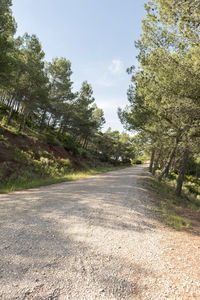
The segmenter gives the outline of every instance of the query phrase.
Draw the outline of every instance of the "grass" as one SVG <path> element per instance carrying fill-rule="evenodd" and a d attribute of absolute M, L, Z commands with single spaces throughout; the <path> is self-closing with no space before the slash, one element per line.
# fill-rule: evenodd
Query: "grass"
<path fill-rule="evenodd" d="M 0 185 L 0 193 L 6 193 L 16 191 L 43 186 L 69 181 L 77 180 L 83 178 L 94 175 L 111 171 L 116 170 L 122 169 L 128 166 L 117 166 L 113 167 L 109 166 L 110 167 L 106 166 L 107 167 L 102 167 L 92 168 L 86 171 L 79 172 L 75 172 L 64 175 L 65 176 L 55 177 L 37 178 L 27 179 L 27 181 L 20 182 L 20 181 L 13 183 L 9 183 L 9 182 L 4 185 Z"/>
<path fill-rule="evenodd" d="M 177 230 L 187 229 L 191 227 L 192 223 L 190 220 L 180 216 L 180 212 L 178 211 L 177 206 L 181 206 L 185 207 L 186 206 L 185 201 L 185 199 L 181 197 L 177 197 L 174 193 L 174 189 L 173 186 L 170 186 L 169 182 L 158 182 L 155 178 L 151 178 L 150 180 L 150 184 L 153 189 L 161 196 L 158 206 L 155 210 L 155 211 L 160 213 L 161 215 L 162 221 L 167 225 Z"/>
<path fill-rule="evenodd" d="M 167 208 L 166 204 L 162 203 L 160 203 L 160 207 L 159 207 L 154 210 L 161 213 L 163 222 L 167 225 L 175 229 L 176 230 L 180 230 L 186 228 L 190 228 L 191 226 L 191 221 L 187 219 L 177 215 L 177 214 L 176 210 L 171 208 Z"/>

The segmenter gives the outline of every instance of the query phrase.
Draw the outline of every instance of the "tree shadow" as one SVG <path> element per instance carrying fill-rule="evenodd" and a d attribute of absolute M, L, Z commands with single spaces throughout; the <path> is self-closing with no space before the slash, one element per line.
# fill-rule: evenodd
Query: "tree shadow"
<path fill-rule="evenodd" d="M 129 254 L 132 250 L 133 238 L 136 234 L 136 241 L 156 229 L 156 217 L 148 207 L 151 203 L 148 190 L 136 182 L 143 176 L 137 175 L 138 169 L 131 168 L 116 172 L 112 172 L 77 181 L 58 184 L 0 196 L 0 280 L 0 297 L 11 298 L 15 296 L 19 299 L 31 299 L 37 296 L 44 297 L 41 299 L 56 299 L 56 295 L 63 293 L 71 297 L 81 289 L 83 299 L 89 299 L 89 292 L 92 291 L 100 300 L 102 296 L 107 299 L 133 299 L 134 295 L 148 288 L 137 282 L 142 277 L 156 277 L 151 267 L 147 268 L 135 263 L 121 252 L 129 248 Z M 11 294 L 7 293 L 11 289 Z"/>

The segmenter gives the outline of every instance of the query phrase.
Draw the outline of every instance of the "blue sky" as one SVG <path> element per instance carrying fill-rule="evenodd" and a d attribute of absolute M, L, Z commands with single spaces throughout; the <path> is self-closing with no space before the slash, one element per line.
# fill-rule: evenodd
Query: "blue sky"
<path fill-rule="evenodd" d="M 41 42 L 46 55 L 46 60 L 50 61 L 54 57 L 65 57 L 71 61 L 73 74 L 72 79 L 74 83 L 74 90 L 80 89 L 81 83 L 85 80 L 92 84 L 97 105 L 104 110 L 106 121 L 105 129 L 110 127 L 114 130 L 124 130 L 117 116 L 117 107 L 124 107 L 127 103 L 127 98 L 126 94 L 130 81 L 130 77 L 126 72 L 127 67 L 137 64 L 137 51 L 134 46 L 134 41 L 138 39 L 141 33 L 141 21 L 145 14 L 143 7 L 145 0 L 43 0 L 13 0 L 13 13 L 18 25 L 17 35 L 21 35 L 26 32 L 37 35 Z"/>

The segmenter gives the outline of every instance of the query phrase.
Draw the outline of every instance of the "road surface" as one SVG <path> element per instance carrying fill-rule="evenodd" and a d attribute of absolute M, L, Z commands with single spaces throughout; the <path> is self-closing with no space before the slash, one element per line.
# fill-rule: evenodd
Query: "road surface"
<path fill-rule="evenodd" d="M 85 179 L 17 192 L 4 195 L 0 195 L 0 299 L 34 299 L 83 300 L 104 299 L 108 300 L 125 299 L 200 299 L 200 275 L 199 271 L 200 261 L 200 238 L 183 232 L 177 232 L 161 224 L 157 218 L 152 208 L 154 202 L 150 193 L 141 183 L 147 175 L 143 165 L 89 177 Z"/>

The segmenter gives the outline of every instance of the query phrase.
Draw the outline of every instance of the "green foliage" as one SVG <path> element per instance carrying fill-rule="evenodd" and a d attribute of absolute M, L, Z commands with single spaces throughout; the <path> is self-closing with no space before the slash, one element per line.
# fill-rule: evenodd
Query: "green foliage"
<path fill-rule="evenodd" d="M 179 230 L 186 229 L 191 227 L 191 221 L 187 219 L 182 217 L 177 209 L 177 207 L 181 206 L 183 203 L 180 198 L 175 195 L 173 187 L 170 186 L 169 183 L 165 182 L 158 182 L 156 179 L 152 178 L 150 180 L 150 184 L 153 189 L 159 193 L 160 200 L 158 206 L 155 210 L 156 211 L 161 213 L 162 219 L 165 224 L 177 230 Z"/>
<path fill-rule="evenodd" d="M 31 174 L 31 178 L 29 178 L 30 173 L 25 175 L 27 176 L 28 174 L 28 178 L 24 177 L 17 178 L 19 177 L 13 175 L 13 179 L 15 176 L 15 180 L 11 180 L 3 183 L 3 185 L 1 180 L 0 189 L 0 193 L 5 193 L 13 191 L 23 190 L 24 189 L 31 188 L 48 185 L 56 183 L 59 183 L 67 181 L 75 180 L 89 176 L 114 170 L 120 169 L 124 167 L 123 166 L 117 167 L 110 166 L 104 165 L 106 166 L 101 166 L 96 168 L 88 169 L 84 171 L 80 172 L 76 172 L 70 173 L 60 177 L 47 177 L 43 178 L 36 176 L 34 178 L 34 174 Z M 0 168 L 0 177 L 1 175 L 1 166 Z"/>
<path fill-rule="evenodd" d="M 14 157 L 18 162 L 23 163 L 25 162 L 26 158 L 25 152 L 24 151 L 19 149 L 19 148 L 16 147 L 14 150 Z"/>
<path fill-rule="evenodd" d="M 42 151 L 38 151 L 39 158 L 40 157 L 42 157 L 47 158 L 53 160 L 54 158 L 54 156 L 52 152 Z"/>
<path fill-rule="evenodd" d="M 137 159 L 134 163 L 137 164 L 142 164 L 142 160 Z"/>
<path fill-rule="evenodd" d="M 70 134 L 66 134 L 61 136 L 60 135 L 59 139 L 61 142 L 63 146 L 66 150 L 71 152 L 71 153 L 75 155 L 79 154 L 79 149 L 78 151 L 79 145 L 79 144 L 75 142 L 71 135 Z"/>
<path fill-rule="evenodd" d="M 180 195 L 183 183 L 184 173 L 197 174 L 200 172 L 196 158 L 200 152 L 199 133 L 200 111 L 199 99 L 200 91 L 200 66 L 198 62 L 200 56 L 199 45 L 200 41 L 199 28 L 199 16 L 197 12 L 199 6 L 198 1 L 177 1 L 151 0 L 145 5 L 146 11 L 146 16 L 143 22 L 143 32 L 140 40 L 135 43 L 139 51 L 138 59 L 140 68 L 136 69 L 132 66 L 127 72 L 132 75 L 130 87 L 128 91 L 128 98 L 130 105 L 123 110 L 119 109 L 118 113 L 121 121 L 127 129 L 136 131 L 143 135 L 143 146 L 144 144 L 147 152 L 152 153 L 150 167 L 150 172 L 155 173 L 159 166 L 162 169 L 159 176 L 159 180 L 162 180 L 163 176 L 168 174 L 170 168 L 174 170 L 178 173 L 176 194 Z"/>
<path fill-rule="evenodd" d="M 177 174 L 171 171 L 170 171 L 168 175 L 168 178 L 171 180 L 176 180 L 178 176 Z"/>
<path fill-rule="evenodd" d="M 185 184 L 185 187 L 190 191 L 188 192 L 192 193 L 196 195 L 200 195 L 200 185 L 194 184 L 196 183 L 188 182 L 189 183 Z"/>
<path fill-rule="evenodd" d="M 8 140 L 8 138 L 7 138 L 3 135 L 0 134 L 0 145 L 3 145 L 7 148 L 9 148 L 10 144 Z"/>
<path fill-rule="evenodd" d="M 50 133 L 45 133 L 45 135 L 43 135 L 43 139 L 47 144 L 55 146 L 61 145 L 60 144 L 58 140 L 55 135 L 56 134 L 53 134 L 49 132 Z"/>
<path fill-rule="evenodd" d="M 165 224 L 171 227 L 172 227 L 177 230 L 181 230 L 186 228 L 186 229 L 191 227 L 191 221 L 179 216 L 173 214 L 168 210 L 167 209 L 163 204 L 160 209 L 157 210 L 162 213 L 162 217 Z"/>
<path fill-rule="evenodd" d="M 91 156 L 90 152 L 84 149 L 79 149 L 79 152 L 81 156 L 85 158 L 89 158 Z"/>

